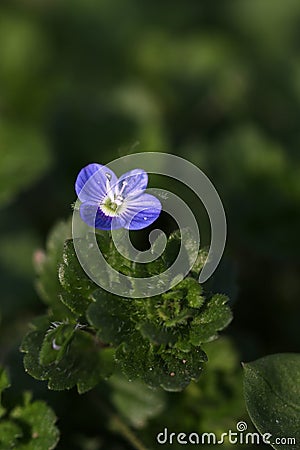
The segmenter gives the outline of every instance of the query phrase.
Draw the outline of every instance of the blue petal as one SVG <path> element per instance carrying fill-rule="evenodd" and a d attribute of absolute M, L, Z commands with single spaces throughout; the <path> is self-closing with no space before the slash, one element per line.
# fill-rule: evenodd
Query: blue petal
<path fill-rule="evenodd" d="M 87 201 L 91 201 L 98 202 L 106 196 L 107 190 L 107 178 L 106 174 L 109 174 L 111 178 L 110 185 L 113 186 L 117 183 L 117 178 L 113 171 L 103 165 L 92 163 L 83 168 L 79 173 L 76 180 L 75 184 L 75 188 L 77 195 L 82 202 Z"/>
<path fill-rule="evenodd" d="M 80 205 L 80 215 L 82 220 L 88 225 L 94 228 L 104 230 L 108 230 L 122 228 L 124 225 L 124 219 L 117 217 L 112 217 L 105 215 L 96 202 L 85 202 Z"/>
<path fill-rule="evenodd" d="M 145 190 L 147 186 L 148 182 L 148 176 L 146 172 L 142 169 L 134 169 L 128 172 L 127 172 L 120 177 L 117 183 L 118 193 L 122 190 L 122 194 L 123 198 L 125 198 L 130 195 L 130 196 L 139 194 Z M 127 184 L 123 190 L 122 189 L 123 183 L 125 180 Z"/>
<path fill-rule="evenodd" d="M 142 229 L 153 223 L 158 217 L 162 209 L 160 201 L 155 197 L 149 194 L 141 194 L 140 196 L 133 198 L 129 198 L 123 203 L 126 208 L 120 216 L 124 221 L 123 227 L 127 229 L 133 230 L 137 230 Z"/>

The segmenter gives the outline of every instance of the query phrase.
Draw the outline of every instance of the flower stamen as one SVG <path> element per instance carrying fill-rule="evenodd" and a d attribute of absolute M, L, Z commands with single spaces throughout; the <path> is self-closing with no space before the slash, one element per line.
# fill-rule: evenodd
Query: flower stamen
<path fill-rule="evenodd" d="M 128 184 L 128 182 L 126 181 L 124 181 L 123 180 L 121 189 L 118 195 L 119 196 L 121 196 L 125 188 Z"/>
<path fill-rule="evenodd" d="M 110 183 L 112 177 L 110 173 L 106 173 L 105 175 L 107 179 L 106 180 L 106 189 L 107 195 L 113 203 L 114 199 L 114 195 Z"/>

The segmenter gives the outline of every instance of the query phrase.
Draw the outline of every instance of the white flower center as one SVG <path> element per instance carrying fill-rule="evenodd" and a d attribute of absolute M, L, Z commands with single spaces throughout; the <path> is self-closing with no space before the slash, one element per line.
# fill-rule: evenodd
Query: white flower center
<path fill-rule="evenodd" d="M 122 195 L 126 186 L 129 185 L 127 181 L 122 181 L 122 186 L 120 190 L 117 184 L 113 187 L 110 185 L 111 179 L 111 175 L 108 173 L 106 173 L 106 196 L 103 201 L 99 205 L 104 214 L 111 217 L 115 217 L 120 214 L 124 200 L 124 198 Z"/>

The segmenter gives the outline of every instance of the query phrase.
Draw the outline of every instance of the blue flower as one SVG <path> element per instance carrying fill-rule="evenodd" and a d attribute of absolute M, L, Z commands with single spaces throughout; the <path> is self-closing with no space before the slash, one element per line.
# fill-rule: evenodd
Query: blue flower
<path fill-rule="evenodd" d="M 103 165 L 94 163 L 86 166 L 79 173 L 75 185 L 75 189 L 78 197 L 81 202 L 80 209 L 80 215 L 82 219 L 87 225 L 104 230 L 123 228 L 134 230 L 138 230 L 146 227 L 154 222 L 161 212 L 161 203 L 157 198 L 144 192 L 148 183 L 148 175 L 143 169 L 134 169 L 124 174 L 118 179 L 112 170 Z"/>

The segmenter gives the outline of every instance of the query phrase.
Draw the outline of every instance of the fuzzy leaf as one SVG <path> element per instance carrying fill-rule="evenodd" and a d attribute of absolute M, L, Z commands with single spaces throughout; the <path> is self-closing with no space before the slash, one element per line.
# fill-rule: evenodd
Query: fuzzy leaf
<path fill-rule="evenodd" d="M 69 328 L 62 330 L 60 329 L 67 326 L 63 324 L 50 331 L 44 328 L 30 332 L 25 337 L 22 344 L 21 351 L 25 353 L 24 362 L 25 369 L 32 377 L 42 380 L 48 380 L 48 385 L 49 389 L 58 390 L 70 389 L 76 385 L 79 393 L 85 392 L 91 389 L 102 379 L 110 375 L 113 369 L 113 353 L 112 349 L 98 347 L 101 343 L 97 343 L 93 336 L 77 327 L 72 332 Z"/>
<path fill-rule="evenodd" d="M 45 335 L 40 351 L 39 356 L 39 361 L 42 366 L 47 366 L 53 363 L 57 364 L 63 359 L 67 352 L 69 348 L 72 339 L 74 335 L 75 331 L 74 325 L 68 324 L 57 324 L 55 328 L 49 329 Z"/>
<path fill-rule="evenodd" d="M 57 319 L 64 319 L 67 317 L 73 317 L 73 315 L 69 309 L 61 302 L 60 295 L 62 288 L 58 278 L 58 269 L 59 265 L 62 261 L 62 257 L 65 240 L 71 236 L 71 225 L 69 221 L 67 222 L 61 222 L 56 225 L 49 236 L 47 243 L 46 254 L 41 253 L 36 255 L 36 269 L 38 273 L 37 289 L 41 297 L 50 307 Z"/>
<path fill-rule="evenodd" d="M 59 432 L 55 425 L 56 417 L 52 410 L 48 407 L 46 403 L 42 401 L 36 401 L 32 403 L 26 401 L 24 406 L 17 406 L 11 413 L 11 417 L 24 425 L 24 438 L 28 441 L 23 443 L 23 438 L 17 446 L 17 450 L 46 449 L 54 449 L 59 439 Z"/>
<path fill-rule="evenodd" d="M 194 308 L 200 308 L 204 302 L 204 298 L 202 295 L 202 287 L 199 282 L 194 279 L 190 277 L 187 277 L 178 284 L 171 290 L 167 293 L 162 295 L 163 299 L 168 297 L 173 299 L 177 298 L 181 300 L 186 299 L 187 301 L 187 306 Z"/>
<path fill-rule="evenodd" d="M 196 346 L 200 345 L 201 343 L 208 342 L 215 339 L 217 336 L 219 331 L 225 328 L 232 320 L 232 313 L 227 303 L 228 299 L 225 295 L 215 294 L 203 307 L 202 312 L 195 317 L 192 323 L 192 327 L 190 333 L 190 339 L 192 344 Z"/>
<path fill-rule="evenodd" d="M 82 268 L 78 260 L 75 250 L 73 240 L 69 239 L 64 244 L 63 258 L 63 262 L 59 268 L 59 279 L 61 284 L 66 291 L 70 293 L 79 293 L 82 297 L 88 298 L 89 296 L 97 287 L 88 277 Z"/>
<path fill-rule="evenodd" d="M 13 406 L 12 410 L 6 414 L 5 420 L 0 420 L 0 450 L 8 450 L 14 448 L 18 450 L 35 450 L 54 449 L 59 439 L 59 432 L 55 425 L 56 419 L 55 415 L 51 409 L 44 401 L 36 401 L 32 402 L 30 393 L 26 392 L 23 396 L 23 405 Z M 0 392 L 10 385 L 7 374 L 4 370 L 0 368 Z"/>
<path fill-rule="evenodd" d="M 143 379 L 146 370 L 152 370 L 152 363 L 151 356 L 149 353 L 151 348 L 149 342 L 141 338 L 141 333 L 135 332 L 130 335 L 130 339 L 125 343 L 121 344 L 117 349 L 115 354 L 115 358 L 117 362 L 121 367 L 123 373 L 129 381 L 140 378 Z"/>
<path fill-rule="evenodd" d="M 170 345 L 174 345 L 176 343 L 177 337 L 173 330 L 152 322 L 151 321 L 147 321 L 141 323 L 137 328 L 141 333 L 143 337 L 147 339 L 154 344 Z"/>
<path fill-rule="evenodd" d="M 84 316 L 86 311 L 88 307 L 91 303 L 91 300 L 84 297 L 78 292 L 67 292 L 66 290 L 62 289 L 58 296 L 61 302 L 77 317 Z"/>
<path fill-rule="evenodd" d="M 190 230 L 186 228 L 186 229 L 174 231 L 169 237 L 163 257 L 168 267 L 172 265 L 174 261 L 177 257 L 180 250 L 180 246 L 184 244 L 185 256 L 187 261 L 191 262 L 196 258 L 197 254 L 197 250 L 195 247 L 195 240 Z"/>
<path fill-rule="evenodd" d="M 98 335 L 103 342 L 118 345 L 130 335 L 134 329 L 131 322 L 132 308 L 132 301 L 127 299 L 120 298 L 100 289 L 98 289 L 93 295 L 95 303 L 91 304 L 87 312 L 87 317 L 90 324 L 98 330 Z"/>
<path fill-rule="evenodd" d="M 200 349 L 196 349 L 188 355 L 176 349 L 165 349 L 160 351 L 155 347 L 145 341 L 140 339 L 137 334 L 132 337 L 132 343 L 120 346 L 116 352 L 116 358 L 121 367 L 123 372 L 129 380 L 140 378 L 153 388 L 162 387 L 168 391 L 179 391 L 183 389 L 193 380 L 198 379 L 203 368 L 203 364 L 207 359 L 206 354 Z"/>
<path fill-rule="evenodd" d="M 270 441 L 275 449 L 282 450 L 295 450 L 299 448 L 300 438 L 300 429 L 299 425 L 300 409 L 300 354 L 276 354 L 264 357 L 250 363 L 244 364 L 244 392 L 247 408 L 250 416 L 254 424 L 262 434 L 267 433 L 272 434 Z M 296 439 L 294 443 L 283 442 L 279 444 L 274 443 L 277 437 L 288 437 Z"/>
<path fill-rule="evenodd" d="M 197 348 L 187 354 L 178 350 L 173 349 L 161 355 L 165 365 L 165 369 L 161 371 L 159 379 L 160 379 L 160 384 L 165 390 L 172 391 L 179 391 L 183 389 L 193 380 L 198 380 L 199 377 L 203 369 L 203 365 L 207 360 L 207 356 L 201 348 Z"/>

